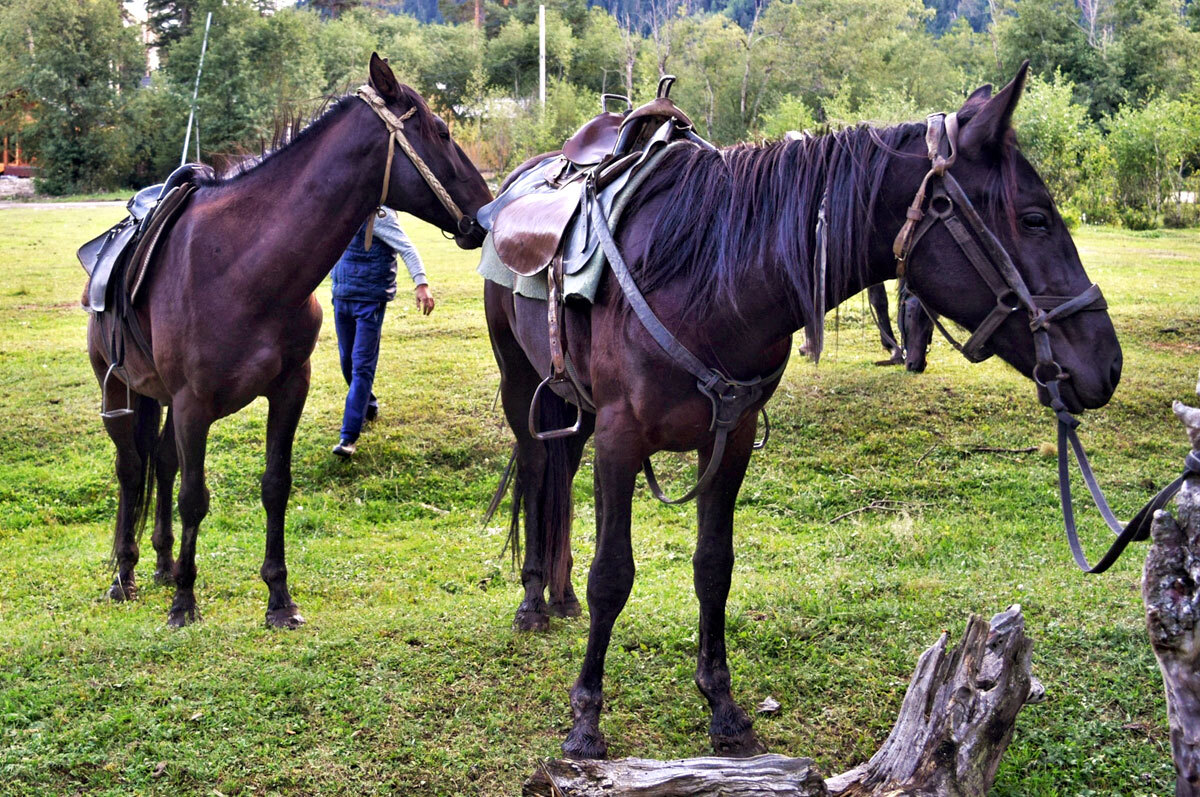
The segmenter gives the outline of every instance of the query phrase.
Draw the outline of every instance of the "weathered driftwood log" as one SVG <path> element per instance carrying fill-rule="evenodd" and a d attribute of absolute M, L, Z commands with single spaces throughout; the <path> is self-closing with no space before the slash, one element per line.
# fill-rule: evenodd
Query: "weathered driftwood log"
<path fill-rule="evenodd" d="M 1187 478 L 1177 497 L 1178 521 L 1166 510 L 1157 512 L 1151 530 L 1153 542 L 1144 567 L 1143 590 L 1148 632 L 1165 684 L 1172 753 L 1177 774 L 1176 797 L 1200 797 L 1200 623 L 1200 478 Z M 1176 402 L 1174 408 L 1187 430 L 1193 448 L 1200 453 L 1200 411 Z"/>
<path fill-rule="evenodd" d="M 972 614 L 961 644 L 950 650 L 946 633 L 920 657 L 894 728 L 882 747 L 866 764 L 823 782 L 810 759 L 768 755 L 745 759 L 700 758 L 664 762 L 635 759 L 612 761 L 545 761 L 525 785 L 524 795 L 579 797 L 665 797 L 819 795 L 858 797 L 862 795 L 936 795 L 947 797 L 983 797 L 991 785 L 1001 757 L 1010 740 L 1016 715 L 1027 701 L 1039 700 L 1044 692 L 1029 672 L 1032 643 L 1024 634 L 1024 619 L 1017 605 L 987 621 Z"/>
<path fill-rule="evenodd" d="M 631 758 L 609 761 L 549 760 L 526 782 L 523 793 L 527 797 L 617 797 L 665 797 L 713 795 L 724 797 L 826 797 L 829 793 L 822 776 L 811 759 L 769 754 L 742 759 L 708 757 L 668 761 Z"/>

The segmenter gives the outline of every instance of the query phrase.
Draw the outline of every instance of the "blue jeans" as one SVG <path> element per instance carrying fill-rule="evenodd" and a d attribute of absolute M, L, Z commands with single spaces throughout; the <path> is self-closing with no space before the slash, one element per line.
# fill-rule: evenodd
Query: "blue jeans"
<path fill-rule="evenodd" d="M 334 319 L 342 373 L 349 387 L 345 403 L 341 438 L 350 442 L 356 441 L 360 435 L 368 406 L 377 404 L 372 389 L 378 358 L 386 302 L 372 302 L 334 299 Z"/>

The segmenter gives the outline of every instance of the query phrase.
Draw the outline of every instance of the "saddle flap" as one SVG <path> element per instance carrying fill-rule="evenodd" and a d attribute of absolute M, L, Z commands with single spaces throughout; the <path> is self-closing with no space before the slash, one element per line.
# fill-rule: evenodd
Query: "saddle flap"
<path fill-rule="evenodd" d="M 77 255 L 84 269 L 90 276 L 88 287 L 84 294 L 83 301 L 84 308 L 96 312 L 103 312 L 105 308 L 107 290 L 114 267 L 127 250 L 135 237 L 138 226 L 127 219 L 116 225 L 100 236 L 85 244 L 77 251 Z"/>
<path fill-rule="evenodd" d="M 552 192 L 528 194 L 515 200 L 503 208 L 496 216 L 493 223 L 492 234 L 496 250 L 502 262 L 511 270 L 520 276 L 531 276 L 546 268 L 559 249 L 562 239 L 580 203 L 584 182 L 578 180 Z"/>
<path fill-rule="evenodd" d="M 585 124 L 565 142 L 561 152 L 567 159 L 578 166 L 586 166 L 599 163 L 605 156 L 611 152 L 617 139 L 618 132 L 624 118 L 623 114 L 607 112 L 597 116 Z"/>

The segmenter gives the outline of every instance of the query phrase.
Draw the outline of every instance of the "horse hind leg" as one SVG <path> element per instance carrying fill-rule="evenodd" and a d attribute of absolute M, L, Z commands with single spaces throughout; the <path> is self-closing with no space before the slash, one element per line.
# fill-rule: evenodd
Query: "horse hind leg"
<path fill-rule="evenodd" d="M 116 448 L 115 468 L 119 487 L 118 509 L 114 531 L 112 555 L 116 573 L 107 594 L 112 600 L 121 601 L 136 598 L 137 589 L 135 570 L 139 557 L 139 541 L 153 491 L 155 455 L 161 406 L 154 399 L 131 393 L 133 414 L 104 420 L 105 427 Z M 114 379 L 108 383 L 107 406 L 120 407 L 126 400 L 124 384 Z"/>
<path fill-rule="evenodd" d="M 566 575 L 563 581 L 561 595 L 555 595 L 552 589 L 548 605 L 548 612 L 552 617 L 571 618 L 580 616 L 582 612 L 580 602 L 572 586 L 571 575 L 573 568 L 573 557 L 570 546 L 573 511 L 566 516 L 567 529 L 565 533 L 566 549 Z M 566 487 L 569 491 L 580 466 L 585 445 L 593 430 L 595 417 L 585 412 L 583 426 L 578 434 L 566 440 L 568 465 L 570 477 Z"/>
<path fill-rule="evenodd" d="M 174 584 L 173 536 L 174 486 L 179 467 L 172 414 L 169 406 L 157 446 L 155 471 L 157 496 L 156 501 L 155 520 L 152 541 L 156 554 L 155 582 L 161 585 Z"/>

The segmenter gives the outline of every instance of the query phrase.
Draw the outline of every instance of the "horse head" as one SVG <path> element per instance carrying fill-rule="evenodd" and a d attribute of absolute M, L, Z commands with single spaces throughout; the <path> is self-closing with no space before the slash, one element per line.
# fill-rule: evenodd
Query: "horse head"
<path fill-rule="evenodd" d="M 451 136 L 447 124 L 433 112 L 414 89 L 398 81 L 388 63 L 372 52 L 368 85 L 385 104 L 387 113 L 376 111 L 390 128 L 395 125 L 388 117 L 400 123 L 402 140 L 398 137 L 399 149 L 404 149 L 405 141 L 413 152 L 396 152 L 390 163 L 386 204 L 390 207 L 410 213 L 454 234 L 459 246 L 467 250 L 481 246 L 486 233 L 475 220 L 476 210 L 493 199 L 485 180 Z"/>
<path fill-rule="evenodd" d="M 932 311 L 948 317 L 974 333 L 963 352 L 974 361 L 994 353 L 1037 382 L 1040 401 L 1052 407 L 1055 392 L 1070 412 L 1106 405 L 1119 382 L 1123 355 L 1099 290 L 1090 282 L 1065 224 L 1039 174 L 1018 149 L 1010 121 L 1026 83 L 1027 61 L 1009 84 L 993 96 L 990 85 L 976 90 L 956 113 L 946 118 L 930 117 L 923 153 L 932 163 L 896 244 L 910 288 Z M 912 159 L 912 178 L 896 182 L 911 188 L 930 164 Z"/>

